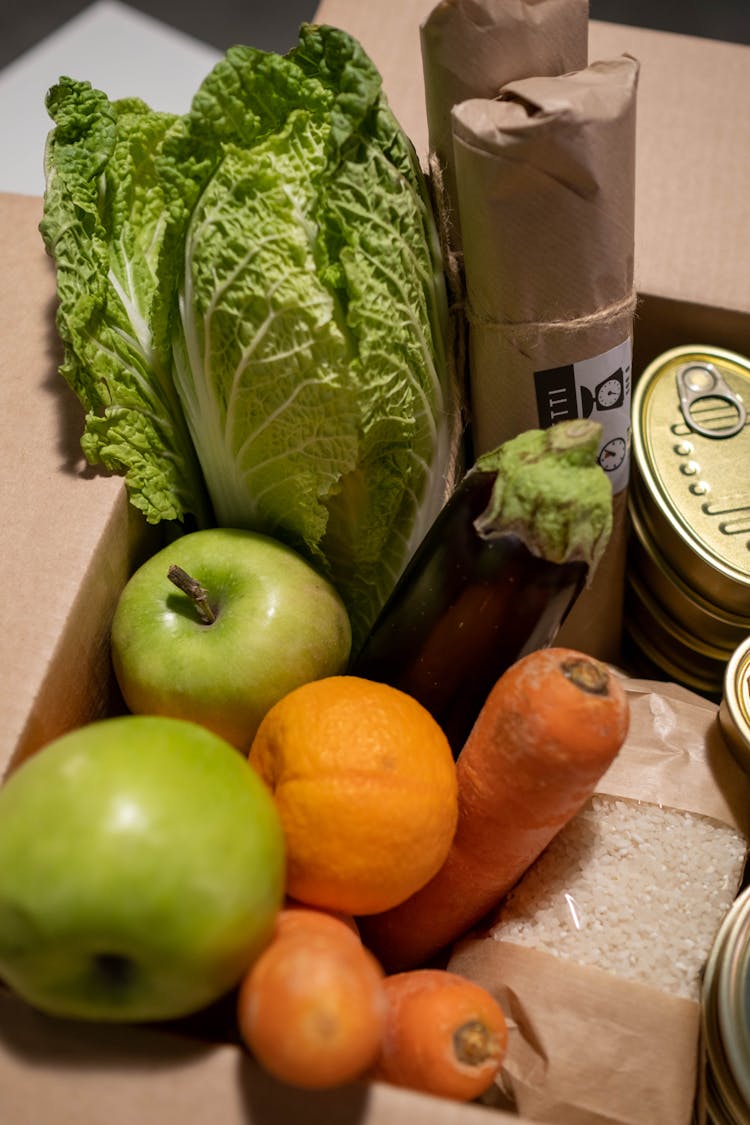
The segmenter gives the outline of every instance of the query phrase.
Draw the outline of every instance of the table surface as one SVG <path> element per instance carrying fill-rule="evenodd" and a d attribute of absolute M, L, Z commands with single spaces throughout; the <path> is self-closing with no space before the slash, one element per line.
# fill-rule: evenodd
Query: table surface
<path fill-rule="evenodd" d="M 20 4 L 0 0 L 0 150 L 5 155 L 0 165 L 0 191 L 37 195 L 43 193 L 43 146 L 50 123 L 44 105 L 44 91 L 63 74 L 87 79 L 113 97 L 137 94 L 156 108 L 177 113 L 186 110 L 193 92 L 221 53 L 233 43 L 245 42 L 266 50 L 286 51 L 295 43 L 300 23 L 313 18 L 318 0 L 212 0 L 209 4 L 192 0 L 146 0 L 125 4 L 118 0 L 98 0 L 90 5 L 78 0 L 25 0 Z M 750 2 L 745 0 L 590 0 L 591 18 L 750 44 Z M 351 0 L 367 4 L 374 0 Z"/>

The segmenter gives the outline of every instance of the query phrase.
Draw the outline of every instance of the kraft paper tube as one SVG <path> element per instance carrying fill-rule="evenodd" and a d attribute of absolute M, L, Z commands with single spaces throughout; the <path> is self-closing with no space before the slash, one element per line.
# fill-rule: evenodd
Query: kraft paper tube
<path fill-rule="evenodd" d="M 420 34 L 430 152 L 438 158 L 442 169 L 449 224 L 455 225 L 457 212 L 453 158 L 451 111 L 453 106 L 470 98 L 494 98 L 506 83 L 531 76 L 561 74 L 585 67 L 588 61 L 588 0 L 441 0 L 421 25 Z M 450 239 L 454 248 L 459 248 L 460 238 L 457 228 Z"/>
<path fill-rule="evenodd" d="M 455 106 L 452 115 L 455 168 L 466 285 L 466 314 L 469 326 L 470 422 L 475 456 L 522 432 L 571 417 L 592 417 L 604 427 L 599 459 L 613 486 L 615 523 L 612 538 L 591 586 L 580 597 L 558 640 L 608 660 L 619 654 L 626 531 L 626 492 L 629 470 L 632 331 L 635 300 L 633 285 L 635 149 L 635 108 L 639 63 L 625 56 L 598 62 L 568 75 L 529 78 L 505 85 L 498 100 L 471 99 Z"/>

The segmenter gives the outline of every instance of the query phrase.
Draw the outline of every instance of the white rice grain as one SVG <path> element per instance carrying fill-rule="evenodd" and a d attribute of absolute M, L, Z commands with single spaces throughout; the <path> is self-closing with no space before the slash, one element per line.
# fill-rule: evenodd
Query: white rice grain
<path fill-rule="evenodd" d="M 744 837 L 731 827 L 702 816 L 626 799 L 595 795 L 551 843 L 510 894 L 492 930 L 492 936 L 615 973 L 691 999 L 699 999 L 701 973 L 717 931 L 740 885 L 747 847 Z"/>

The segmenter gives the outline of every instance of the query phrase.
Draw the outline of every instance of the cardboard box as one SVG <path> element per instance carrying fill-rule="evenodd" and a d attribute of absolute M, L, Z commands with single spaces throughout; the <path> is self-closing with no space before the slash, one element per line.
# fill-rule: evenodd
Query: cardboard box
<path fill-rule="evenodd" d="M 54 326 L 54 275 L 36 228 L 42 210 L 39 199 L 0 195 L 0 340 L 0 489 L 4 526 L 0 548 L 3 585 L 3 627 L 0 633 L 0 776 L 55 735 L 101 714 L 116 703 L 107 655 L 108 625 L 118 593 L 138 559 L 157 544 L 127 503 L 121 481 L 86 467 L 77 448 L 82 418 L 77 404 L 56 373 L 59 355 Z M 591 26 L 591 58 L 633 53 L 642 63 L 638 108 L 636 275 L 641 300 L 636 329 L 636 371 L 669 346 L 698 342 L 750 353 L 750 227 L 747 182 L 750 160 L 750 48 L 595 22 Z M 372 1125 L 423 1122 L 468 1125 L 507 1117 L 479 1106 L 457 1106 L 384 1087 L 359 1085 L 327 1095 L 300 1094 L 267 1079 L 238 1046 L 190 1029 L 91 1028 L 45 1018 L 0 989 L 0 1118 L 11 1125 L 93 1124 L 127 1116 L 148 1125 L 221 1121 L 223 1125 L 279 1125 L 299 1121 Z M 381 70 L 392 106 L 423 155 L 426 141 L 418 28 L 432 0 L 323 0 L 317 20 L 345 27 L 360 39 Z"/>
<path fill-rule="evenodd" d="M 525 1125 L 521 1119 L 477 1106 L 464 1106 L 379 1084 L 358 1083 L 329 1092 L 313 1093 L 293 1089 L 268 1077 L 240 1047 L 153 1029 L 84 1025 L 46 1018 L 0 989 L 0 1118 L 5 1125 L 109 1125 L 114 1122 L 136 1122 L 142 1125 L 305 1125 L 425 1125 Z"/>
<path fill-rule="evenodd" d="M 110 707 L 113 700 L 108 654 L 108 631 L 114 600 L 136 561 L 153 544 L 154 536 L 127 502 L 121 480 L 88 469 L 79 447 L 83 411 L 58 374 L 61 352 L 55 330 L 55 276 L 37 228 L 41 213 L 41 199 L 3 194 L 0 198 L 0 340 L 0 401 L 2 465 L 0 472 L 0 507 L 4 514 L 0 570 L 8 602 L 0 642 L 0 666 L 3 670 L 0 773 L 57 735 Z"/>

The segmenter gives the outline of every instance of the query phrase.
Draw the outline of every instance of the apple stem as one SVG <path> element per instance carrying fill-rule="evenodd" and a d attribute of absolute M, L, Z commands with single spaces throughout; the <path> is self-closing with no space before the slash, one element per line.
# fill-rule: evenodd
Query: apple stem
<path fill-rule="evenodd" d="M 195 579 L 182 568 L 174 564 L 169 567 L 167 575 L 170 581 L 174 584 L 193 601 L 203 624 L 209 625 L 215 622 L 216 616 L 209 603 L 207 590 Z"/>

